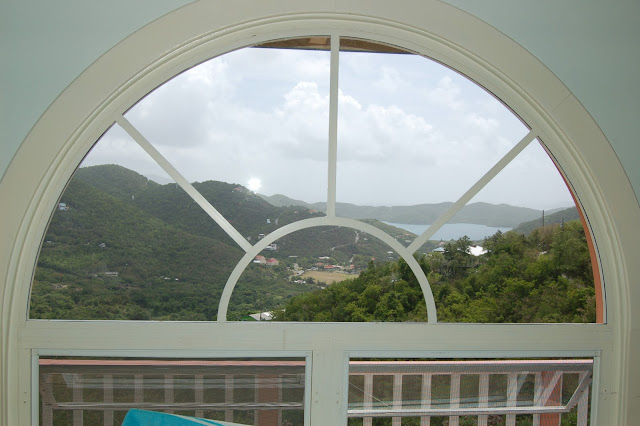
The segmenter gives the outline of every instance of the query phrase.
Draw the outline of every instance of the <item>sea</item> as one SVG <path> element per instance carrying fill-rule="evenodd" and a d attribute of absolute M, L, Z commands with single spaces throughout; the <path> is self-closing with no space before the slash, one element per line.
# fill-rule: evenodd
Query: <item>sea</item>
<path fill-rule="evenodd" d="M 498 231 L 506 232 L 512 229 L 508 227 L 491 227 L 484 225 L 464 223 L 456 223 L 452 224 L 444 224 L 429 240 L 444 240 L 442 241 L 456 240 L 466 235 L 472 240 L 477 241 L 493 235 Z M 431 225 L 427 224 L 404 224 L 388 222 L 383 222 L 398 228 L 404 229 L 417 235 L 420 235 Z"/>

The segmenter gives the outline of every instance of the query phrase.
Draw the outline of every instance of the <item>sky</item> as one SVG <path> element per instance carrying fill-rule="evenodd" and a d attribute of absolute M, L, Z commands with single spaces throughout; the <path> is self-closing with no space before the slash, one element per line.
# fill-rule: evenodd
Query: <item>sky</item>
<path fill-rule="evenodd" d="M 181 74 L 153 91 L 128 111 L 125 116 L 174 167 L 190 181 L 218 180 L 240 184 L 265 195 L 281 194 L 308 202 L 327 201 L 330 54 L 324 51 L 245 48 L 211 59 Z M 363 205 L 408 205 L 456 200 L 519 141 L 528 131 L 527 127 L 497 99 L 466 78 L 430 59 L 411 54 L 340 52 L 338 120 L 337 201 Z M 538 142 L 534 141 L 472 200 L 508 204 L 545 210 L 573 205 L 571 197 L 559 173 Z M 81 165 L 119 164 L 134 170 L 160 183 L 171 181 L 164 171 L 118 126 L 114 125 L 96 144 Z"/>

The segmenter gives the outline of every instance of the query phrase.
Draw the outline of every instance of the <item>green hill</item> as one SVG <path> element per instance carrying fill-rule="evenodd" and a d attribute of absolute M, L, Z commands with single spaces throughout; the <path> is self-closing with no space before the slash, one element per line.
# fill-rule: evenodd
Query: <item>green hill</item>
<path fill-rule="evenodd" d="M 72 181 L 82 181 L 106 193 L 123 201 L 129 201 L 136 197 L 138 197 L 150 189 L 159 187 L 159 184 L 133 171 L 118 165 L 99 165 L 101 166 L 85 167 L 77 169 L 72 180 Z"/>
<path fill-rule="evenodd" d="M 131 170 L 115 165 L 103 165 L 78 169 L 74 178 L 85 182 L 127 203 L 131 204 L 173 226 L 193 234 L 225 241 L 230 244 L 235 244 L 227 235 L 184 190 L 176 184 L 160 185 Z M 267 234 L 280 227 L 299 219 L 323 215 L 320 213 L 310 213 L 306 210 L 291 208 L 279 208 L 270 204 L 240 185 L 213 181 L 192 183 L 194 187 L 243 235 L 253 242 L 257 241 L 258 234 Z"/>
<path fill-rule="evenodd" d="M 317 203 L 314 205 L 301 200 L 293 199 L 281 194 L 276 194 L 271 196 L 267 196 L 262 194 L 257 194 L 259 196 L 270 204 L 279 207 L 296 206 L 300 206 L 305 207 L 308 209 L 314 209 L 318 207 Z M 323 209 L 324 212 L 327 209 Z"/>
<path fill-rule="evenodd" d="M 407 206 L 363 206 L 338 202 L 336 206 L 336 214 L 345 217 L 355 219 L 374 219 L 387 222 L 409 224 L 431 224 L 452 206 L 453 202 L 447 202 L 432 204 L 423 204 Z M 542 211 L 528 208 L 511 206 L 506 204 L 495 205 L 481 202 L 477 202 L 465 206 L 452 218 L 451 223 L 466 223 L 479 224 L 494 227 L 513 227 L 523 222 L 532 220 L 540 216 Z M 326 202 L 310 203 L 289 198 L 280 194 L 270 196 L 260 195 L 265 200 L 275 206 L 299 206 L 320 211 L 326 213 Z"/>
<path fill-rule="evenodd" d="M 574 220 L 580 220 L 580 216 L 576 207 L 572 207 L 567 209 L 562 210 L 549 214 L 545 214 L 544 221 L 544 225 L 562 224 L 562 223 Z M 512 230 L 518 233 L 527 235 L 533 231 L 533 230 L 542 226 L 542 214 L 539 217 L 531 221 L 520 224 Z"/>
<path fill-rule="evenodd" d="M 70 209 L 56 212 L 52 219 L 41 250 L 35 275 L 31 305 L 31 318 L 116 319 L 148 319 L 177 318 L 210 319 L 215 317 L 218 299 L 228 275 L 242 255 L 241 251 L 220 241 L 193 235 L 170 226 L 145 212 L 82 181 L 73 178 L 61 199 Z M 200 304 L 197 315 L 184 311 Z"/>
<path fill-rule="evenodd" d="M 176 184 L 161 185 L 121 166 L 105 165 L 78 169 L 60 200 L 68 209 L 55 211 L 43 243 L 34 279 L 30 318 L 86 319 L 148 319 L 215 320 L 219 298 L 230 273 L 243 253 L 225 232 Z M 231 301 L 229 316 L 235 318 L 247 313 L 279 307 L 288 297 L 313 289 L 306 285 L 290 282 L 286 267 L 297 261 L 308 266 L 315 264 L 320 256 L 332 258 L 327 263 L 357 263 L 364 266 L 372 257 L 381 258 L 387 255 L 388 247 L 376 239 L 350 229 L 335 227 L 324 227 L 299 231 L 277 241 L 278 250 L 264 253 L 281 261 L 282 266 L 268 269 L 250 265 L 241 276 Z M 239 185 L 210 181 L 192 184 L 253 244 L 259 237 L 296 220 L 323 215 L 301 208 L 273 206 Z"/>
<path fill-rule="evenodd" d="M 231 239 L 195 202 L 185 191 L 176 184 L 159 185 L 132 171 L 116 165 L 104 165 L 80 169 L 76 175 L 77 179 L 84 181 L 135 206 L 172 226 L 193 234 L 222 241 L 230 245 L 236 245 Z M 307 218 L 324 216 L 324 214 L 304 207 L 291 205 L 278 207 L 268 203 L 260 196 L 239 185 L 213 181 L 192 184 L 234 227 L 252 243 L 256 242 L 260 234 L 267 234 L 290 223 Z M 295 255 L 302 256 L 328 256 L 330 251 L 336 250 L 340 259 L 349 258 L 355 253 L 380 258 L 384 257 L 389 249 L 385 244 L 375 239 L 364 236 L 354 245 L 355 235 L 353 230 L 333 227 L 330 232 L 325 228 L 303 230 L 290 235 L 277 242 L 279 248 L 278 253 L 269 254 L 281 258 Z M 367 222 L 388 232 L 398 239 L 407 232 L 375 220 Z"/>
<path fill-rule="evenodd" d="M 464 238 L 446 245 L 444 253 L 432 253 L 419 257 L 418 262 L 428 278 L 435 300 L 439 322 L 496 323 L 529 323 L 596 322 L 596 310 L 594 283 L 588 248 L 583 228 L 579 221 L 570 221 L 563 227 L 556 225 L 532 232 L 527 238 L 514 232 L 497 233 L 483 242 L 488 253 L 477 257 L 467 252 L 469 240 Z M 353 322 L 374 321 L 398 322 L 411 321 L 427 321 L 425 302 L 417 280 L 405 261 L 401 259 L 394 262 L 373 262 L 356 278 L 336 283 L 325 289 L 293 297 L 275 316 L 275 320 L 292 321 Z"/>

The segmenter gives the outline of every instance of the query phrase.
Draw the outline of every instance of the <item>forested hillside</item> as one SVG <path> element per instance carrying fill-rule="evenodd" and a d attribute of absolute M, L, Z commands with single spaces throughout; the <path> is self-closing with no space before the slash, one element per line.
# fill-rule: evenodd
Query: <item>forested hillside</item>
<path fill-rule="evenodd" d="M 438 320 L 442 322 L 465 322 L 494 323 L 595 322 L 595 294 L 590 259 L 583 229 L 579 220 L 535 230 L 527 237 L 514 232 L 498 233 L 484 241 L 484 247 L 489 253 L 476 257 L 469 254 L 470 241 L 466 238 L 446 244 L 444 253 L 431 253 L 420 257 L 418 261 L 428 278 L 436 301 Z M 294 297 L 276 314 L 276 319 L 286 321 L 427 321 L 425 302 L 418 283 L 405 261 L 399 260 L 394 262 L 371 262 L 369 266 L 358 278 L 334 284 L 327 289 Z"/>
<path fill-rule="evenodd" d="M 544 224 L 542 216 L 534 220 L 520 224 L 512 230 L 523 234 L 528 234 L 534 230 L 545 225 L 562 224 L 562 223 L 574 220 L 580 220 L 580 216 L 576 207 L 572 207 L 566 209 L 560 210 L 544 216 Z"/>
<path fill-rule="evenodd" d="M 130 170 L 114 165 L 79 168 L 60 200 L 64 207 L 56 210 L 44 239 L 34 279 L 30 310 L 31 318 L 211 320 L 216 318 L 219 299 L 229 274 L 244 254 L 226 233 L 176 184 L 160 185 Z M 372 258 L 387 258 L 388 247 L 376 239 L 351 229 L 322 227 L 297 232 L 277 241 L 278 250 L 263 253 L 282 262 L 276 267 L 250 265 L 240 278 L 230 305 L 229 318 L 238 318 L 248 313 L 280 307 L 286 298 L 318 287 L 290 281 L 287 267 L 297 262 L 309 268 L 318 261 L 318 257 L 330 257 L 331 264 L 355 262 L 362 265 Z M 293 221 L 323 215 L 302 207 L 274 207 L 240 185 L 209 181 L 193 185 L 253 244 L 262 236 Z"/>
<path fill-rule="evenodd" d="M 222 242 L 190 234 L 172 227 L 148 214 L 75 178 L 70 183 L 63 198 L 69 210 L 57 212 L 53 218 L 43 244 L 36 271 L 30 313 L 32 318 L 135 319 L 168 318 L 181 319 L 192 316 L 191 310 L 197 305 L 203 306 L 198 313 L 202 319 L 214 318 L 217 308 L 217 300 L 228 275 L 242 255 L 240 250 Z"/>
<path fill-rule="evenodd" d="M 176 184 L 160 185 L 131 170 L 115 165 L 105 165 L 78 169 L 74 179 L 88 183 L 96 188 L 135 206 L 170 225 L 193 234 L 216 239 L 231 240 L 221 229 L 187 193 Z M 296 207 L 279 208 L 270 204 L 241 185 L 215 181 L 193 183 L 194 187 L 243 235 L 255 243 L 259 234 L 267 234 L 278 228 L 294 221 L 311 217 L 323 216 L 323 214 Z"/>
<path fill-rule="evenodd" d="M 30 309 L 30 318 L 89 319 L 216 320 L 220 295 L 232 270 L 245 252 L 176 184 L 160 185 L 126 168 L 110 165 L 80 168 L 64 192 L 44 238 L 34 278 Z M 277 262 L 249 265 L 239 279 L 229 306 L 228 318 L 233 320 L 258 311 L 277 311 L 280 320 L 311 321 L 425 321 L 426 313 L 422 293 L 410 269 L 388 246 L 365 232 L 330 226 L 300 230 L 276 241 L 276 247 L 261 253 Z M 494 235 L 483 243 L 489 253 L 478 257 L 470 255 L 468 238 L 446 243 L 444 253 L 430 252 L 439 243 L 430 241 L 417 252 L 428 253 L 419 259 L 433 289 L 440 321 L 515 322 L 594 321 L 593 282 L 585 237 L 579 222 L 568 222 L 561 226 L 548 226 L 524 236 L 512 232 Z M 193 184 L 252 244 L 276 229 L 294 221 L 323 215 L 302 206 L 275 207 L 240 185 L 212 181 Z M 361 275 L 319 291 L 324 284 L 297 278 L 301 271 L 326 267 Z M 372 219 L 363 219 L 407 246 L 416 235 Z"/>

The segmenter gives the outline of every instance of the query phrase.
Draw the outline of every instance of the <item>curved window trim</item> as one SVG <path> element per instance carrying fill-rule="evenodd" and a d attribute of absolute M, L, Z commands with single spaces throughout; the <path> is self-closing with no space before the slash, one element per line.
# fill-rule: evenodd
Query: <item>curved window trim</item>
<path fill-rule="evenodd" d="M 553 353 L 598 353 L 603 357 L 598 386 L 594 386 L 594 417 L 598 423 L 624 424 L 627 400 L 621 397 L 604 410 L 598 410 L 598 401 L 606 399 L 609 391 L 622 395 L 626 389 L 628 312 L 625 248 L 633 248 L 616 230 L 633 222 L 634 217 L 614 218 L 609 206 L 634 210 L 629 184 L 600 130 L 567 89 L 527 53 L 491 28 L 452 8 L 438 7 L 420 26 L 432 23 L 435 35 L 412 27 L 348 14 L 284 16 L 256 21 L 210 34 L 212 5 L 198 4 L 168 16 L 139 31 L 94 64 L 60 96 L 26 139 L 4 177 L 1 193 L 8 204 L 7 223 L 1 235 L 14 243 L 9 259 L 3 310 L 3 332 L 2 411 L 7 424 L 25 424 L 38 407 L 28 407 L 32 394 L 30 354 L 34 351 L 63 350 L 77 353 L 85 350 L 130 349 L 154 352 L 162 350 L 176 353 L 186 346 L 207 351 L 298 350 L 312 350 L 314 361 L 311 422 L 328 421 L 322 414 L 343 411 L 345 399 L 334 385 L 343 381 L 341 367 L 346 350 L 375 351 L 425 352 L 439 350 L 449 353 L 528 353 L 546 351 Z M 590 227 L 599 244 L 602 268 L 607 274 L 609 311 L 614 313 L 604 325 L 486 325 L 438 324 L 437 328 L 419 324 L 280 324 L 276 327 L 257 325 L 172 323 L 27 321 L 29 285 L 39 246 L 52 206 L 81 158 L 124 107 L 176 73 L 212 55 L 258 41 L 336 29 L 351 36 L 375 39 L 402 46 L 435 58 L 474 78 L 517 111 L 539 133 L 572 183 L 589 218 Z M 467 24 L 466 36 L 442 25 L 443 21 Z M 147 37 L 168 28 L 173 30 L 167 38 L 151 42 Z M 392 13 L 403 14 L 403 22 L 414 23 L 410 11 Z M 520 58 L 531 68 L 513 69 Z M 24 190 L 21 194 L 7 193 L 17 186 Z M 479 36 L 489 48 L 474 43 Z M 332 423 L 340 424 L 342 417 L 338 414 Z M 464 48 L 444 39 L 462 42 Z M 580 141 L 580 152 L 572 141 Z"/>

